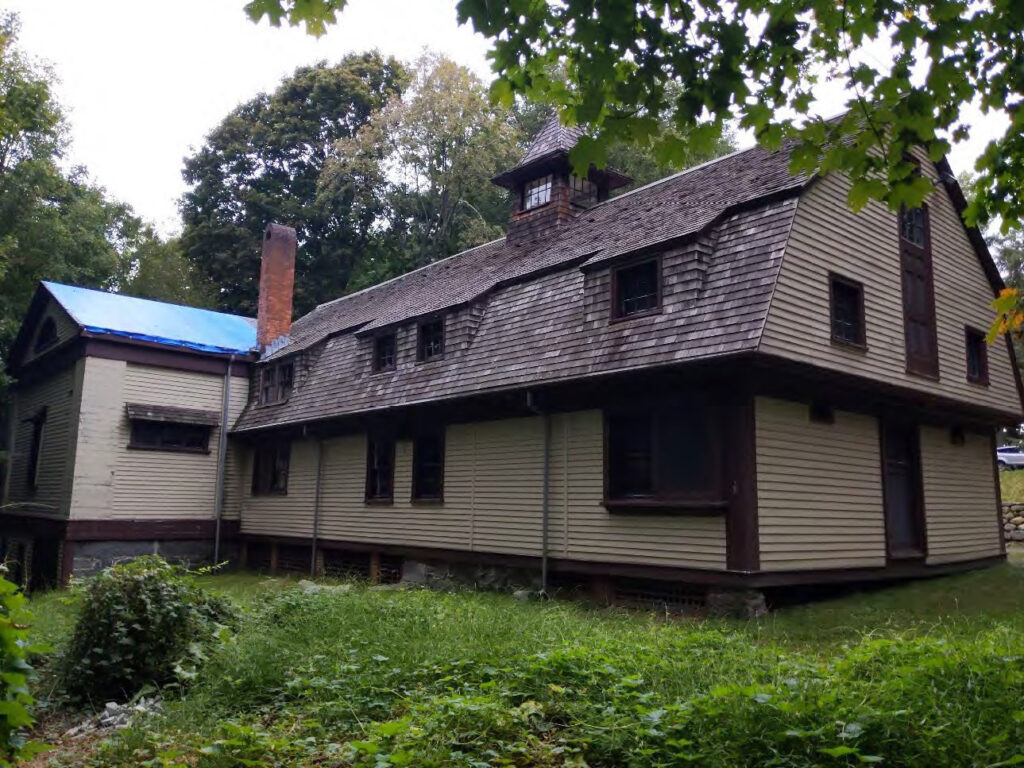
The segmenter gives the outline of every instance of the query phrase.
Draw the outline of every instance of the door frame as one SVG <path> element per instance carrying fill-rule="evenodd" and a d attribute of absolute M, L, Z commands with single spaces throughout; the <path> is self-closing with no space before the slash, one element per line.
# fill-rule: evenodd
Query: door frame
<path fill-rule="evenodd" d="M 885 536 L 886 565 L 898 563 L 915 562 L 923 562 L 927 560 L 928 550 L 923 473 L 921 458 L 921 443 L 920 424 L 903 418 L 882 415 L 878 417 L 880 470 L 883 508 L 883 520 Z M 888 495 L 886 491 L 887 476 L 886 457 L 886 432 L 887 426 L 912 430 L 911 451 L 916 483 L 914 508 L 912 512 L 911 521 L 916 528 L 920 553 L 908 556 L 897 556 L 892 552 L 889 528 L 889 514 Z"/>

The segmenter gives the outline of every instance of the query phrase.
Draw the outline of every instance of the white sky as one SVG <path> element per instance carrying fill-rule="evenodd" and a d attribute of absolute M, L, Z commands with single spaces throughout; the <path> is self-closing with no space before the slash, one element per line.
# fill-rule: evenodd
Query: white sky
<path fill-rule="evenodd" d="M 487 40 L 455 22 L 455 0 L 351 0 L 338 25 L 317 41 L 299 28 L 271 28 L 266 21 L 254 26 L 243 13 L 244 0 L 0 0 L 0 7 L 19 12 L 22 22 L 21 45 L 25 51 L 50 63 L 59 80 L 57 95 L 67 114 L 71 130 L 70 163 L 86 165 L 92 177 L 114 197 L 128 203 L 166 235 L 180 231 L 177 201 L 185 189 L 181 176 L 183 158 L 202 143 L 204 137 L 233 108 L 261 91 L 271 90 L 298 66 L 322 60 L 336 61 L 349 52 L 375 48 L 404 60 L 414 59 L 425 46 L 442 52 L 488 79 Z M 970 142 L 955 148 L 950 159 L 956 172 L 973 168 L 974 157 L 1005 124 L 1001 120 L 977 119 Z M 842 110 L 843 94 L 836 92 L 821 105 L 821 114 L 832 115 Z"/>

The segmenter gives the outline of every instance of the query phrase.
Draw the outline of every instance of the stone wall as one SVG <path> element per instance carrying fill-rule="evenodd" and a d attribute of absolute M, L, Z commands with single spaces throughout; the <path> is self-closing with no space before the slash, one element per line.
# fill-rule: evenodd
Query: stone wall
<path fill-rule="evenodd" d="M 1024 542 L 1024 503 L 1004 503 L 1002 506 L 1002 518 L 1004 538 L 1008 541 Z"/>

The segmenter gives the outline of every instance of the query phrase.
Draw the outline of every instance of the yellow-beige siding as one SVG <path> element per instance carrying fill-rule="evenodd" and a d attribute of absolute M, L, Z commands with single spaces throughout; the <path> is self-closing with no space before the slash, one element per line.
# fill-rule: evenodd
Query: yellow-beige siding
<path fill-rule="evenodd" d="M 885 534 L 878 420 L 872 416 L 836 411 L 834 424 L 811 422 L 807 404 L 760 397 L 756 399 L 756 445 L 760 568 L 765 571 L 885 566 L 886 562 Z"/>
<path fill-rule="evenodd" d="M 538 556 L 541 550 L 544 423 L 542 416 L 449 426 L 447 430 L 443 504 L 411 503 L 412 444 L 406 440 L 397 442 L 393 505 L 365 504 L 366 437 L 359 435 L 323 441 L 319 538 L 329 540 Z M 552 418 L 549 555 L 569 559 L 717 569 L 725 569 L 725 517 L 631 516 L 610 514 L 603 506 L 602 418 L 599 410 L 556 415 Z M 251 496 L 243 479 L 242 529 L 244 533 L 308 538 L 312 533 L 316 472 L 316 444 L 309 439 L 293 442 L 287 496 Z M 245 459 L 245 472 L 251 472 L 251 458 Z"/>
<path fill-rule="evenodd" d="M 872 203 L 859 213 L 853 213 L 846 204 L 849 181 L 834 173 L 815 182 L 800 200 L 760 345 L 760 351 L 957 399 L 1019 413 L 1021 408 L 1007 346 L 1001 341 L 989 347 L 990 387 L 966 381 L 965 325 L 986 331 L 991 322 L 993 292 L 948 195 L 940 188 L 928 198 L 932 249 L 940 376 L 938 382 L 906 373 L 901 278 L 896 216 L 881 204 Z M 831 271 L 864 284 L 867 348 L 864 352 L 830 342 L 829 276 Z M 934 167 L 924 161 L 923 168 L 934 177 Z"/>
<path fill-rule="evenodd" d="M 71 488 L 70 478 L 75 459 L 75 448 L 82 375 L 84 366 L 81 360 L 34 384 L 19 386 L 14 393 L 10 414 L 11 422 L 12 448 L 5 496 L 7 502 L 37 505 L 40 512 L 68 516 Z M 47 411 L 42 432 L 35 490 L 29 487 L 28 471 L 32 442 L 33 424 L 30 420 L 41 412 L 44 407 Z"/>
<path fill-rule="evenodd" d="M 76 519 L 132 519 L 213 518 L 215 509 L 218 442 L 221 430 L 215 427 L 211 434 L 208 454 L 128 449 L 130 424 L 125 411 L 126 402 L 221 411 L 224 375 L 175 370 L 90 357 L 86 359 L 71 516 Z M 247 381 L 236 376 L 232 381 L 232 403 L 230 419 L 234 420 L 244 405 L 247 394 Z"/>
<path fill-rule="evenodd" d="M 996 556 L 1001 553 L 1000 540 L 1002 534 L 997 516 L 997 500 L 993 470 L 992 440 L 990 435 L 967 432 L 962 446 L 951 442 L 949 429 L 925 426 L 920 429 L 920 446 L 926 517 L 928 562 L 934 564 Z"/>

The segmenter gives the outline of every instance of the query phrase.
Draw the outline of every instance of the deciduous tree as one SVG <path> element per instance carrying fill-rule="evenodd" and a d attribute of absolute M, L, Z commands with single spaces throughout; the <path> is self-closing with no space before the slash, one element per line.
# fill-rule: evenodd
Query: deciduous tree
<path fill-rule="evenodd" d="M 373 197 L 365 197 L 358 187 L 338 188 L 327 206 L 317 202 L 317 186 L 327 156 L 338 139 L 353 138 L 375 112 L 400 90 L 403 77 L 400 65 L 375 53 L 348 56 L 339 63 L 300 68 L 271 94 L 261 94 L 234 110 L 210 133 L 201 149 L 186 160 L 183 175 L 190 188 L 181 203 L 184 226 L 181 240 L 186 256 L 218 287 L 220 308 L 254 315 L 257 301 L 261 235 L 266 224 L 272 220 L 297 228 L 298 242 L 295 307 L 298 314 L 341 294 L 380 214 Z"/>

